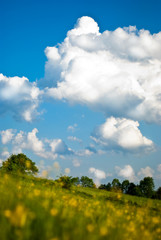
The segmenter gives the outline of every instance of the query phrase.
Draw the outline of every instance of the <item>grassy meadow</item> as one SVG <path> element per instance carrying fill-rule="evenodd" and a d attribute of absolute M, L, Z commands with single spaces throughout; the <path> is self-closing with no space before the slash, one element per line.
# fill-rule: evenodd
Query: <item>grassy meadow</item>
<path fill-rule="evenodd" d="M 70 190 L 64 189 L 58 184 L 54 184 L 52 180 L 38 179 L 30 177 L 16 177 L 5 174 L 0 176 L 0 239 L 5 240 L 87 240 L 105 239 L 120 240 L 132 239 L 137 240 L 143 239 L 150 240 L 161 239 L 161 201 L 136 197 L 131 196 L 119 193 L 114 193 L 103 190 L 73 186 Z"/>

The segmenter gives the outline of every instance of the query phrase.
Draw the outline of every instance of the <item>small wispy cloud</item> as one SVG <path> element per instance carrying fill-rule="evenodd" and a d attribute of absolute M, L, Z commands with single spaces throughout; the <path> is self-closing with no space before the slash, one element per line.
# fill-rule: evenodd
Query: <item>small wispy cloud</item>
<path fill-rule="evenodd" d="M 82 140 L 74 136 L 68 136 L 67 140 L 68 139 L 70 141 L 79 142 L 77 143 L 82 143 Z"/>
<path fill-rule="evenodd" d="M 70 131 L 74 132 L 76 129 L 78 125 L 76 123 L 72 125 L 69 125 L 67 129 L 69 131 Z"/>

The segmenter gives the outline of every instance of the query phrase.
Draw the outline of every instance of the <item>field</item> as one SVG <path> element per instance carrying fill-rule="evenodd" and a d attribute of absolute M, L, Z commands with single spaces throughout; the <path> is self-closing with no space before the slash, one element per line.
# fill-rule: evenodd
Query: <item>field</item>
<path fill-rule="evenodd" d="M 21 177 L 17 178 L 13 176 L 5 175 L 0 175 L 0 239 L 3 240 L 82 240 L 110 239 L 115 240 L 143 239 L 150 240 L 161 239 L 161 201 L 135 197 L 118 193 L 113 193 L 98 189 L 84 188 L 76 186 L 70 190 L 62 188 L 51 181 L 43 179 L 37 179 L 29 177 Z"/>

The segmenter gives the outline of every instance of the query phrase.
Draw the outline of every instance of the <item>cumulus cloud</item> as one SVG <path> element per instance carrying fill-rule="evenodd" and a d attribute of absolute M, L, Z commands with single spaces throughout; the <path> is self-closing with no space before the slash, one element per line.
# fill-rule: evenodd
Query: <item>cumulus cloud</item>
<path fill-rule="evenodd" d="M 94 174 L 94 176 L 98 179 L 105 179 L 106 177 L 106 175 L 104 171 L 91 167 L 89 170 L 90 173 Z"/>
<path fill-rule="evenodd" d="M 112 117 L 107 119 L 106 118 L 106 122 L 95 129 L 92 135 L 92 139 L 96 142 L 102 145 L 103 148 L 109 150 L 113 149 L 114 150 L 123 151 L 127 151 L 136 153 L 142 151 L 146 152 L 153 151 L 154 149 L 154 145 L 152 141 L 147 138 L 143 136 L 138 128 L 140 124 L 136 121 L 131 120 L 123 118 L 116 118 Z"/>
<path fill-rule="evenodd" d="M 73 153 L 71 149 L 67 147 L 67 146 L 62 139 L 55 139 L 49 142 L 51 143 L 49 144 L 53 153 L 56 154 L 64 155 L 68 154 L 72 154 Z"/>
<path fill-rule="evenodd" d="M 148 166 L 144 168 L 141 168 L 139 172 L 138 171 L 138 175 L 140 178 L 149 177 L 153 177 L 154 173 L 154 170 Z"/>
<path fill-rule="evenodd" d="M 98 25 L 91 17 L 81 17 L 77 22 L 74 28 L 67 33 L 67 36 L 61 44 L 53 47 L 47 47 L 45 51 L 47 58 L 45 69 L 44 86 L 46 83 L 46 94 L 55 99 L 66 100 L 71 103 L 80 103 L 94 109 L 101 111 L 107 115 L 111 114 L 116 117 L 122 117 L 151 122 L 161 123 L 161 53 L 161 33 L 153 34 L 146 30 L 137 30 L 136 27 L 131 26 L 117 29 L 113 31 L 106 31 L 100 34 Z"/>
<path fill-rule="evenodd" d="M 136 179 L 135 173 L 133 169 L 130 165 L 126 165 L 122 168 L 121 168 L 117 166 L 115 168 L 117 175 L 124 178 L 124 179 L 128 179 L 130 181 L 135 181 Z"/>
<path fill-rule="evenodd" d="M 40 91 L 35 82 L 33 83 L 29 82 L 28 78 L 22 77 L 7 77 L 2 74 L 0 74 L 0 104 L 1 106 L 0 111 L 0 115 L 4 114 L 7 112 L 11 112 L 11 113 L 14 117 L 14 118 L 19 120 L 22 119 L 27 121 L 30 122 L 37 117 L 40 113 L 36 112 L 40 101 L 40 96 L 42 92 L 43 91 Z"/>
<path fill-rule="evenodd" d="M 6 130 L 0 131 L 1 138 L 2 144 L 6 144 L 11 141 L 14 135 L 14 133 L 13 129 L 8 129 Z"/>
<path fill-rule="evenodd" d="M 23 150 L 29 150 L 31 151 L 38 156 L 42 157 L 43 158 L 56 159 L 58 155 L 59 156 L 63 156 L 66 155 L 73 154 L 73 151 L 69 148 L 67 146 L 63 141 L 62 139 L 48 139 L 42 140 L 37 137 L 38 129 L 35 128 L 30 132 L 19 131 L 17 134 L 16 131 L 17 130 L 9 129 L 5 131 L 1 131 L 2 137 L 1 142 L 2 140 L 2 144 L 6 144 L 10 141 L 11 141 L 12 147 L 12 152 L 16 154 L 19 153 L 23 152 Z"/>
<path fill-rule="evenodd" d="M 99 169 L 97 169 L 93 167 L 89 168 L 89 173 L 94 175 L 94 181 L 97 186 L 101 185 L 100 184 L 100 182 L 101 180 L 106 178 L 106 173 L 103 171 Z"/>

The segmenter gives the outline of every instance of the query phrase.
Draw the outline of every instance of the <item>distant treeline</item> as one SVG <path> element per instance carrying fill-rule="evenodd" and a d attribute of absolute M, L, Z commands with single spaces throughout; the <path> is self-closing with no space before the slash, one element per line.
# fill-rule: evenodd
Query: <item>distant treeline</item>
<path fill-rule="evenodd" d="M 134 196 L 139 196 L 156 199 L 161 199 L 161 187 L 158 188 L 156 192 L 154 189 L 155 188 L 154 184 L 154 181 L 152 177 L 146 177 L 137 185 L 136 186 L 133 182 L 129 182 L 129 180 L 124 180 L 121 184 L 119 180 L 120 179 L 113 179 L 112 183 L 102 184 L 99 187 L 99 189 L 116 192 L 121 192 L 125 194 L 136 195 Z M 11 155 L 7 160 L 3 162 L 1 167 L 0 168 L 0 172 L 3 173 L 10 173 L 18 175 L 34 175 L 38 173 L 38 169 L 33 161 L 26 156 L 27 155 L 20 153 L 22 154 L 15 155 Z M 81 178 L 68 176 L 61 176 L 56 180 L 51 182 L 53 183 L 57 183 L 59 184 L 64 188 L 70 189 L 72 185 L 80 185 L 83 187 L 87 187 L 96 188 L 96 186 L 93 181 L 94 180 L 86 176 L 82 176 Z"/>
<path fill-rule="evenodd" d="M 113 179 L 112 183 L 102 184 L 98 187 L 100 189 L 115 192 L 121 192 L 125 194 L 133 195 L 137 196 L 150 198 L 157 199 L 161 199 L 161 187 L 158 188 L 156 192 L 154 189 L 154 181 L 152 177 L 146 177 L 137 185 L 136 186 L 133 182 L 129 182 L 129 180 L 124 180 L 121 184 L 119 180 L 120 179 Z M 82 176 L 81 178 L 76 177 L 62 176 L 60 178 L 56 180 L 56 181 L 61 183 L 63 188 L 69 188 L 73 185 L 80 185 L 84 187 L 87 187 L 96 188 L 96 185 L 94 184 L 93 179 L 90 178 L 86 176 Z"/>
<path fill-rule="evenodd" d="M 113 179 L 112 183 L 109 182 L 106 186 L 106 184 L 101 184 L 99 187 L 99 189 L 103 189 L 109 191 L 122 192 L 125 194 L 133 195 L 138 196 L 150 198 L 157 199 L 161 199 L 161 187 L 159 187 L 156 191 L 154 190 L 155 186 L 154 185 L 154 181 L 152 177 L 145 177 L 145 178 L 141 180 L 139 184 L 137 184 L 137 185 L 132 182 L 129 182 L 129 180 L 124 180 L 121 184 L 120 182 L 117 178 Z"/>

